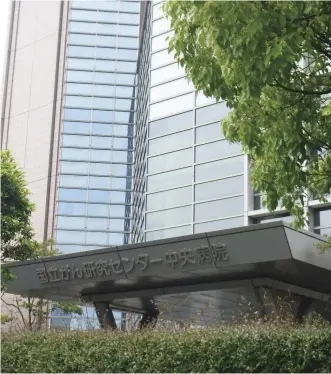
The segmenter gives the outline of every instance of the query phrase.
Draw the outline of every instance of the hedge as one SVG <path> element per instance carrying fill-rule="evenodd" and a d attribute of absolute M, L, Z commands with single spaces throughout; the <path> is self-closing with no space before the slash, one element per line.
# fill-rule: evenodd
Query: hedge
<path fill-rule="evenodd" d="M 261 372 L 331 372 L 331 327 L 305 327 L 289 328 L 269 326 L 253 327 L 238 326 L 201 329 L 194 329 L 183 332 L 148 331 L 131 333 L 99 331 L 79 332 L 51 332 L 27 333 L 19 335 L 11 334 L 2 334 L 1 372 L 61 372 L 65 373 L 90 372 L 136 372 L 140 373 L 151 372 Z"/>

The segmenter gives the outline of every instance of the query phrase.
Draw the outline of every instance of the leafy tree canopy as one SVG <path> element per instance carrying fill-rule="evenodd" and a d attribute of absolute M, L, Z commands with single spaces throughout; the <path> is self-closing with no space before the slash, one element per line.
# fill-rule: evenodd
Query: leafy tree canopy
<path fill-rule="evenodd" d="M 296 217 L 296 226 L 304 225 L 304 202 L 306 198 L 323 199 L 331 190 L 331 108 L 329 99 L 331 92 L 331 2 L 315 1 L 264 1 L 234 2 L 218 1 L 168 1 L 163 7 L 174 31 L 174 36 L 170 39 L 169 50 L 173 52 L 180 65 L 185 67 L 188 78 L 192 80 L 196 88 L 207 96 L 226 101 L 232 112 L 221 122 L 227 140 L 241 143 L 244 150 L 251 158 L 252 174 L 251 178 L 254 189 L 266 193 L 266 207 L 270 210 L 275 210 L 279 202 Z"/>
<path fill-rule="evenodd" d="M 34 234 L 31 223 L 31 215 L 34 209 L 34 205 L 29 199 L 29 191 L 26 184 L 24 172 L 18 166 L 9 150 L 1 151 L 1 261 L 12 260 L 23 260 L 32 258 L 39 247 L 38 242 L 33 238 Z"/>

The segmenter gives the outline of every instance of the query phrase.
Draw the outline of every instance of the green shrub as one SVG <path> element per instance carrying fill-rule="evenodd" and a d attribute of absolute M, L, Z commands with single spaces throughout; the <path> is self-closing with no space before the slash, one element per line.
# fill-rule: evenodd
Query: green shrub
<path fill-rule="evenodd" d="M 327 372 L 331 371 L 331 327 L 310 326 L 290 328 L 264 325 L 251 327 L 243 326 L 210 328 L 206 329 L 193 329 L 183 332 L 144 331 L 131 333 L 99 331 L 81 332 L 52 332 L 28 333 L 20 335 L 2 334 L 2 343 L 1 368 L 2 372 L 61 372 L 65 373 L 88 372 L 169 372 Z"/>

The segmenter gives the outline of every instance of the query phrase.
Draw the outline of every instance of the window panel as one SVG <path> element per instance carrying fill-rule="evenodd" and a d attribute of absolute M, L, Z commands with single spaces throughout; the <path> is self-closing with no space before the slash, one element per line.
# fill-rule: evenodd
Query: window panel
<path fill-rule="evenodd" d="M 78 8 L 89 9 L 96 10 L 94 9 L 103 10 L 110 10 L 115 11 L 117 10 L 118 2 L 116 1 L 94 1 L 96 0 L 91 1 L 81 0 L 83 1 L 73 0 L 72 4 L 72 8 Z"/>
<path fill-rule="evenodd" d="M 94 89 L 94 85 L 90 84 L 83 84 L 71 83 L 67 83 L 66 86 L 66 90 L 67 94 L 76 94 L 93 95 Z"/>
<path fill-rule="evenodd" d="M 126 2 L 120 1 L 122 2 L 118 2 L 119 10 L 125 12 L 135 12 L 139 13 L 140 9 L 140 2 Z"/>
<path fill-rule="evenodd" d="M 108 237 L 107 233 L 99 232 L 86 232 L 86 244 L 89 244 L 102 245 L 106 246 L 108 242 Z"/>
<path fill-rule="evenodd" d="M 110 206 L 105 204 L 87 204 L 87 215 L 89 216 L 93 216 L 108 217 L 109 215 L 110 210 Z"/>
<path fill-rule="evenodd" d="M 90 124 L 85 122 L 63 122 L 63 133 L 70 133 L 85 134 L 89 134 L 90 132 Z"/>
<path fill-rule="evenodd" d="M 124 165 L 118 164 L 113 164 L 112 166 L 111 164 L 111 169 L 112 175 L 121 176 L 126 176 L 130 175 L 129 173 L 128 166 L 123 164 Z"/>
<path fill-rule="evenodd" d="M 323 228 L 319 229 L 315 229 L 314 232 L 322 236 L 331 236 L 331 228 Z"/>
<path fill-rule="evenodd" d="M 122 23 L 135 24 L 139 24 L 139 14 L 120 13 L 119 13 L 115 16 L 117 17 L 117 22 Z"/>
<path fill-rule="evenodd" d="M 121 74 L 117 73 L 116 76 L 116 84 L 120 84 L 129 85 L 133 86 L 135 82 L 135 75 L 133 74 Z"/>
<path fill-rule="evenodd" d="M 202 92 L 198 92 L 196 96 L 196 106 L 200 106 L 214 103 L 217 101 L 213 98 L 206 97 Z"/>
<path fill-rule="evenodd" d="M 76 109 L 70 109 L 66 108 L 65 110 L 64 108 L 64 119 L 67 120 L 87 121 L 90 121 L 91 119 L 91 112 L 90 110 Z"/>
<path fill-rule="evenodd" d="M 90 140 L 89 136 L 69 135 L 63 135 L 62 138 L 62 145 L 65 146 L 71 146 L 76 147 L 74 146 L 83 147 L 89 147 L 90 141 Z"/>
<path fill-rule="evenodd" d="M 87 161 L 89 160 L 89 150 L 87 149 L 83 149 L 67 148 L 63 148 L 62 151 L 62 159 L 68 160 Z"/>
<path fill-rule="evenodd" d="M 118 37 L 118 46 L 120 46 L 122 48 L 138 48 L 138 38 L 126 37 Z"/>
<path fill-rule="evenodd" d="M 153 229 L 182 224 L 188 223 L 192 221 L 192 210 L 191 206 L 186 206 L 188 207 L 184 207 L 166 210 L 146 214 L 146 229 Z"/>
<path fill-rule="evenodd" d="M 216 122 L 209 125 L 205 125 L 203 126 L 197 127 L 195 131 L 196 133 L 196 143 L 203 143 L 217 140 L 224 139 L 224 135 L 222 131 L 220 122 Z"/>
<path fill-rule="evenodd" d="M 128 138 L 112 138 L 112 145 L 114 148 L 121 149 L 126 149 L 128 148 L 128 144 L 129 140 Z"/>
<path fill-rule="evenodd" d="M 91 204 L 91 202 L 98 203 L 109 203 L 110 201 L 110 191 L 96 190 L 89 190 L 88 193 L 88 200 Z"/>
<path fill-rule="evenodd" d="M 165 101 L 158 103 L 150 105 L 150 119 L 152 120 L 156 118 L 173 114 L 177 112 L 185 111 L 193 107 L 193 93 L 185 95 Z"/>
<path fill-rule="evenodd" d="M 170 39 L 173 35 L 174 34 L 173 31 L 170 31 L 166 33 L 152 38 L 152 52 L 154 52 L 158 50 L 168 48 L 169 40 L 167 40 L 168 36 Z"/>
<path fill-rule="evenodd" d="M 104 122 L 108 122 L 110 123 L 114 121 L 114 113 L 115 112 L 107 110 L 109 111 L 103 110 L 105 111 L 99 110 L 93 110 L 92 115 L 92 120 L 97 122 L 99 121 Z"/>
<path fill-rule="evenodd" d="M 111 152 L 112 151 L 106 150 L 93 150 L 92 148 L 91 153 L 91 161 L 102 161 L 106 162 L 106 161 L 110 162 Z"/>
<path fill-rule="evenodd" d="M 96 96 L 107 96 L 112 97 L 110 96 L 115 96 L 115 88 L 114 86 L 104 85 L 94 85 L 93 88 L 94 89 L 93 94 Z"/>
<path fill-rule="evenodd" d="M 96 43 L 94 44 L 101 46 L 112 47 L 116 47 L 116 42 L 117 38 L 113 36 L 109 36 L 97 35 L 96 38 Z"/>
<path fill-rule="evenodd" d="M 116 86 L 116 96 L 119 97 L 133 97 L 134 95 L 134 88 L 132 87 L 130 87 Z"/>
<path fill-rule="evenodd" d="M 219 180 L 211 182 L 195 185 L 195 200 L 198 201 L 219 198 L 231 195 L 239 194 L 244 192 L 244 175 L 235 177 Z"/>
<path fill-rule="evenodd" d="M 63 254 L 74 253 L 78 253 L 84 251 L 84 246 L 82 245 L 73 245 L 57 244 L 56 242 L 56 248 Z"/>
<path fill-rule="evenodd" d="M 148 173 L 150 174 L 167 171 L 168 170 L 175 169 L 183 167 L 188 166 L 192 163 L 192 149 L 183 150 L 164 155 L 158 156 L 153 157 L 148 159 Z"/>
<path fill-rule="evenodd" d="M 194 233 L 201 233 L 219 230 L 222 230 L 237 227 L 244 226 L 244 217 L 236 217 L 234 218 L 226 219 L 208 222 L 196 224 L 194 226 Z"/>
<path fill-rule="evenodd" d="M 157 86 L 151 88 L 150 91 L 150 98 L 151 102 L 161 100 L 165 98 L 169 98 L 172 97 L 194 90 L 194 88 L 191 82 L 188 82 L 186 78 L 182 78 L 182 79 L 177 80 Z"/>
<path fill-rule="evenodd" d="M 126 189 L 128 188 L 128 184 L 130 184 L 130 179 L 128 178 L 112 178 L 111 181 L 111 188 L 114 189 Z"/>
<path fill-rule="evenodd" d="M 60 180 L 60 186 L 63 187 L 83 187 L 83 188 L 88 186 L 88 176 L 68 175 L 61 175 Z"/>
<path fill-rule="evenodd" d="M 147 232 L 146 233 L 146 241 L 156 240 L 169 238 L 181 236 L 188 235 L 192 233 L 190 224 L 186 226 L 184 226 L 166 229 L 162 230 L 158 230 Z"/>
<path fill-rule="evenodd" d="M 195 166 L 195 178 L 196 182 L 199 182 L 205 180 L 220 178 L 225 177 L 232 174 L 238 174 L 244 172 L 244 160 L 243 156 L 237 156 L 239 157 L 234 157 L 222 160 L 207 163 Z"/>
<path fill-rule="evenodd" d="M 114 114 L 114 118 L 115 122 L 120 123 L 128 123 L 133 122 L 133 113 L 129 112 L 125 112 L 115 111 Z"/>
<path fill-rule="evenodd" d="M 115 109 L 122 110 L 130 110 L 132 108 L 133 104 L 133 100 L 127 99 L 116 99 L 115 104 Z"/>
<path fill-rule="evenodd" d="M 70 69 L 77 69 L 90 70 L 94 70 L 95 68 L 95 60 L 90 59 L 72 58 L 67 58 L 66 63 L 67 61 L 67 68 Z"/>
<path fill-rule="evenodd" d="M 196 204 L 195 207 L 195 221 L 199 221 L 212 219 L 216 219 L 229 216 L 239 215 L 243 214 L 244 208 L 244 199 L 243 195 L 238 197 L 228 198 L 226 199 Z"/>
<path fill-rule="evenodd" d="M 317 227 L 324 227 L 331 226 L 331 209 L 329 208 L 327 209 L 315 210 L 314 213 L 314 225 Z"/>
<path fill-rule="evenodd" d="M 87 230 L 95 230 L 106 231 L 108 228 L 108 219 L 106 218 L 92 218 L 88 217 L 86 221 L 88 222 L 86 224 Z"/>
<path fill-rule="evenodd" d="M 110 217 L 125 217 L 125 210 L 126 206 L 124 205 L 111 205 L 110 208 Z"/>
<path fill-rule="evenodd" d="M 113 84 L 115 83 L 116 74 L 111 73 L 107 73 L 95 72 L 94 75 L 94 80 L 96 83 Z"/>
<path fill-rule="evenodd" d="M 110 219 L 108 222 L 108 226 L 110 231 L 124 231 L 124 219 Z"/>
<path fill-rule="evenodd" d="M 68 56 L 73 57 L 77 57 L 94 58 L 96 55 L 96 51 L 98 50 L 94 47 L 75 46 L 74 46 L 69 46 L 68 49 Z"/>
<path fill-rule="evenodd" d="M 71 70 L 67 70 L 67 81 L 70 82 L 78 82 L 93 83 L 94 79 L 94 74 L 93 72 L 75 71 Z"/>
<path fill-rule="evenodd" d="M 157 52 L 152 54 L 151 59 L 151 69 L 154 69 L 160 66 L 164 65 L 169 64 L 175 61 L 174 54 L 171 52 L 170 54 L 167 49 L 159 52 Z"/>
<path fill-rule="evenodd" d="M 153 137 L 165 135 L 172 132 L 179 131 L 187 129 L 192 128 L 192 123 L 193 123 L 192 119 L 193 115 L 192 111 L 187 112 L 178 115 L 165 118 L 154 122 L 150 122 L 149 127 L 149 137 Z"/>
<path fill-rule="evenodd" d="M 92 123 L 92 127 L 91 132 L 93 135 L 113 135 L 114 129 L 114 125 L 110 124 L 100 123 Z"/>
<path fill-rule="evenodd" d="M 116 24 L 105 24 L 99 23 L 94 25 L 96 25 L 96 33 L 99 34 L 117 35 L 118 33 L 118 25 Z"/>
<path fill-rule="evenodd" d="M 225 140 L 216 142 L 203 145 L 195 147 L 196 153 L 196 163 L 229 156 L 241 153 L 241 147 L 239 143 L 230 143 Z"/>
<path fill-rule="evenodd" d="M 61 173 L 80 174 L 88 174 L 89 170 L 89 163 L 79 162 L 75 162 L 61 161 Z"/>
<path fill-rule="evenodd" d="M 93 100 L 93 105 L 92 103 L 93 108 L 106 109 L 112 109 L 114 108 L 115 100 L 111 98 L 102 98 L 94 97 Z"/>
<path fill-rule="evenodd" d="M 92 136 L 91 139 L 91 147 L 96 148 L 110 148 L 112 143 L 112 138 L 108 137 L 98 137 Z"/>
<path fill-rule="evenodd" d="M 72 9 L 70 13 L 70 18 L 73 20 L 77 20 L 84 21 L 88 20 L 89 21 L 98 21 L 98 12 L 94 11 L 76 10 Z"/>
<path fill-rule="evenodd" d="M 71 21 L 73 22 L 69 22 L 70 30 L 72 32 L 79 32 L 95 34 L 98 32 L 98 24 L 94 23 L 78 22 Z"/>
<path fill-rule="evenodd" d="M 163 17 L 164 13 L 163 15 L 162 7 L 163 3 L 162 1 L 161 3 L 159 3 L 153 6 L 153 19 L 160 18 L 158 17 Z"/>
<path fill-rule="evenodd" d="M 117 63 L 117 71 L 120 72 L 128 72 L 135 73 L 137 68 L 137 64 L 138 63 L 134 62 L 121 61 Z M 131 91 L 132 93 L 132 89 L 131 87 Z M 132 97 L 132 94 L 131 95 Z"/>
<path fill-rule="evenodd" d="M 85 215 L 86 211 L 86 204 L 84 203 L 72 203 L 64 202 L 66 203 L 60 202 L 58 204 L 58 214 L 77 215 Z"/>
<path fill-rule="evenodd" d="M 227 108 L 225 102 L 222 102 L 217 104 L 208 106 L 197 110 L 196 113 L 196 125 L 199 125 L 210 122 L 219 121 L 227 116 L 230 110 L 231 109 Z"/>
<path fill-rule="evenodd" d="M 128 162 L 129 157 L 133 154 L 131 152 L 123 151 L 112 151 L 112 162 L 124 162 L 122 163 Z"/>
<path fill-rule="evenodd" d="M 149 155 L 158 154 L 174 151 L 179 149 L 184 148 L 191 146 L 192 142 L 192 130 L 189 130 L 178 133 L 162 137 L 149 140 Z"/>
<path fill-rule="evenodd" d="M 118 30 L 118 35 L 121 36 L 138 36 L 139 32 L 139 27 L 137 26 L 119 25 Z"/>
<path fill-rule="evenodd" d="M 170 24 L 169 20 L 164 17 L 165 18 L 162 18 L 153 22 L 152 32 L 154 36 L 155 35 L 168 31 L 169 29 L 170 31 Z"/>
<path fill-rule="evenodd" d="M 173 171 L 154 175 L 152 176 L 148 176 L 147 184 L 147 188 L 148 192 L 152 192 L 164 189 L 174 188 L 183 185 L 187 185 L 192 183 L 192 168 L 190 167 Z"/>
<path fill-rule="evenodd" d="M 68 229 L 75 229 L 84 230 L 85 228 L 85 217 L 74 217 L 58 216 L 57 219 L 57 228 Z"/>
<path fill-rule="evenodd" d="M 91 108 L 92 106 L 93 98 L 91 97 L 70 96 L 69 96 L 65 96 L 65 105 L 67 106 L 85 108 Z"/>
<path fill-rule="evenodd" d="M 272 216 L 268 216 L 256 219 L 256 223 L 264 223 L 282 221 L 290 224 L 294 222 L 294 217 L 289 215 L 276 215 Z"/>
<path fill-rule="evenodd" d="M 111 180 L 109 177 L 97 177 L 91 176 L 90 175 L 88 184 L 90 188 L 109 188 Z"/>
<path fill-rule="evenodd" d="M 163 82 L 169 80 L 169 78 L 174 80 L 175 79 L 180 77 L 185 76 L 185 68 L 181 67 L 176 63 L 169 65 L 151 71 L 151 85 L 155 85 Z M 193 105 L 193 98 L 192 100 L 192 107 Z"/>
<path fill-rule="evenodd" d="M 124 243 L 124 234 L 118 233 L 111 233 L 109 234 L 108 235 L 109 245 L 123 245 Z"/>
<path fill-rule="evenodd" d="M 125 203 L 126 192 L 118 191 L 111 191 L 110 198 L 111 203 L 115 203 L 113 204 L 120 203 Z"/>
<path fill-rule="evenodd" d="M 84 202 L 87 198 L 87 191 L 84 189 L 73 189 L 59 188 L 59 193 L 58 198 L 59 200 L 72 201 L 80 201 Z"/>
<path fill-rule="evenodd" d="M 56 237 L 56 241 L 61 243 L 84 244 L 85 242 L 85 232 L 83 231 L 71 231 L 57 230 Z"/>
<path fill-rule="evenodd" d="M 170 190 L 166 191 L 147 195 L 147 210 L 155 210 L 164 209 L 168 208 L 192 203 L 192 190 L 191 186 L 189 187 L 179 188 L 174 190 Z"/>

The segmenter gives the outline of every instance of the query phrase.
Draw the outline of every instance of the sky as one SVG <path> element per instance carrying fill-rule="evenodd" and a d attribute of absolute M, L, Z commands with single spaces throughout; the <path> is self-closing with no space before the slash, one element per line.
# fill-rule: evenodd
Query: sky
<path fill-rule="evenodd" d="M 5 58 L 5 52 L 7 37 L 8 27 L 9 11 L 9 7 L 11 0 L 0 0 L 0 73 L 1 85 L 2 87 L 3 74 L 4 70 Z M 1 105 L 2 99 L 0 102 L 0 106 L 2 105 L 2 103 Z"/>

